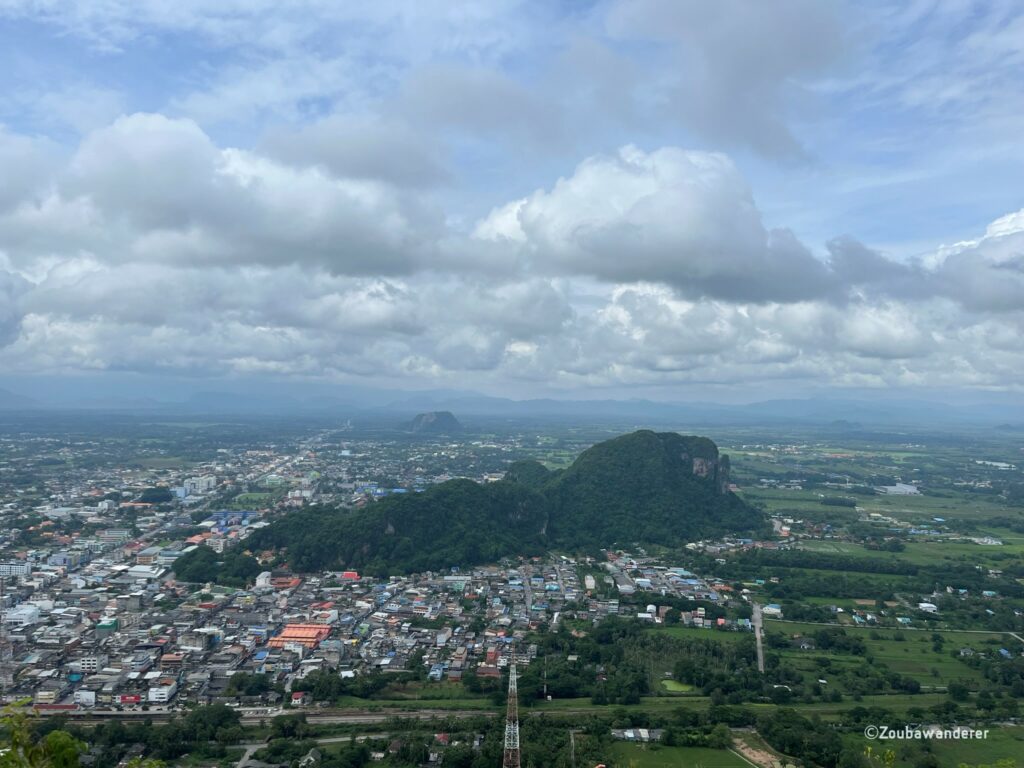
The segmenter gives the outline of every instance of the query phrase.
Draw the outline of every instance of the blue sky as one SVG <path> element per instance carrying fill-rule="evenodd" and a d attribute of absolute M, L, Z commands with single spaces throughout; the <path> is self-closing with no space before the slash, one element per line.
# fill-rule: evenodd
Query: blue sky
<path fill-rule="evenodd" d="M 881 2 L 634 0 L 587 2 L 174 2 L 0 0 L 0 366 L 20 376 L 101 376 L 106 372 L 210 378 L 274 377 L 418 387 L 466 385 L 501 394 L 638 393 L 659 397 L 819 390 L 1016 390 L 1024 292 L 1021 180 L 1024 169 L 1024 13 L 1016 2 Z"/>

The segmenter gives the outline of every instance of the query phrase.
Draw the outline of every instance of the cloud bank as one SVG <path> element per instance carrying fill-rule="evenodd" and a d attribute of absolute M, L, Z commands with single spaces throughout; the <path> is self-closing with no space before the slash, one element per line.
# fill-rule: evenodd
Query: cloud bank
<path fill-rule="evenodd" d="M 1017 191 L 1020 61 L 1012 44 L 1023 17 L 1005 9 L 851 7 L 801 0 L 764 4 L 659 0 L 571 5 L 508 1 L 481 3 L 187 2 L 8 2 L 0 7 L 0 242 L 0 369 L 13 375 L 132 371 L 211 376 L 267 376 L 381 380 L 411 386 L 472 386 L 503 393 L 727 387 L 783 392 L 803 386 L 1016 389 L 1024 358 L 1024 217 Z"/>

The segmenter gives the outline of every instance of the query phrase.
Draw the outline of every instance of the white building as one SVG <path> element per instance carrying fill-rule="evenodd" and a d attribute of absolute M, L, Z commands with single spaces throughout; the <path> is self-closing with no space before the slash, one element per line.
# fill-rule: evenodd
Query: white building
<path fill-rule="evenodd" d="M 166 703 L 173 699 L 176 694 L 178 686 L 176 681 L 172 678 L 161 678 L 152 686 L 148 689 L 148 701 L 151 703 Z"/>
<path fill-rule="evenodd" d="M 201 494 L 211 491 L 216 487 L 217 481 L 216 477 L 212 475 L 206 475 L 199 477 L 193 477 L 185 480 L 184 487 L 187 494 Z"/>
<path fill-rule="evenodd" d="M 28 576 L 32 573 L 30 564 L 26 562 L 15 561 L 0 563 L 0 577 L 19 576 Z"/>
<path fill-rule="evenodd" d="M 40 609 L 35 605 L 25 603 L 7 611 L 4 617 L 5 624 L 9 627 L 20 628 L 39 623 L 41 615 Z"/>
<path fill-rule="evenodd" d="M 109 662 L 109 658 L 107 654 L 99 653 L 87 655 L 73 661 L 71 667 L 77 667 L 82 673 L 92 674 L 96 673 L 107 666 Z"/>

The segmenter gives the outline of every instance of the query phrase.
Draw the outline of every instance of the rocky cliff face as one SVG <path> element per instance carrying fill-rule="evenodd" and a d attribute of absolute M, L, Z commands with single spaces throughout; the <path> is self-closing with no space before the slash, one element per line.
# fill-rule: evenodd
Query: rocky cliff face
<path fill-rule="evenodd" d="M 705 438 L 690 438 L 701 443 L 695 446 L 697 455 L 691 455 L 691 451 L 684 451 L 681 455 L 681 460 L 684 466 L 691 466 L 693 475 L 701 479 L 714 481 L 720 493 L 725 494 L 729 492 L 730 479 L 729 474 L 730 470 L 729 457 L 723 454 L 719 454 L 717 447 L 710 441 L 705 441 L 711 445 L 704 445 Z"/>

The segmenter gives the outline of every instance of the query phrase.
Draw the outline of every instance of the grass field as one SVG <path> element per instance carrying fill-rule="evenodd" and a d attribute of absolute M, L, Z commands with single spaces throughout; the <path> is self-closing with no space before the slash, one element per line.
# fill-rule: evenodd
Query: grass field
<path fill-rule="evenodd" d="M 634 766 L 641 768 L 750 768 L 750 764 L 731 751 L 691 747 L 663 747 L 655 745 L 643 745 L 628 743 L 616 743 L 612 749 L 613 765 L 619 768 Z"/>
<path fill-rule="evenodd" d="M 694 686 L 673 680 L 664 680 L 660 682 L 662 687 L 670 693 L 686 693 L 694 690 Z"/>
<path fill-rule="evenodd" d="M 737 642 L 746 637 L 752 637 L 752 631 L 730 631 L 707 629 L 696 627 L 658 625 L 649 631 L 657 633 L 663 633 L 675 638 L 706 639 L 724 642 Z"/>
<path fill-rule="evenodd" d="M 1015 759 L 1019 766 L 1024 752 L 1024 727 L 1000 726 L 988 728 L 987 737 L 982 739 L 962 740 L 932 740 L 929 745 L 941 768 L 957 768 L 961 765 L 991 765 L 1000 760 Z M 845 737 L 846 742 L 856 744 L 859 749 L 870 747 L 876 755 L 891 749 L 897 754 L 895 768 L 912 768 L 919 754 L 917 745 L 912 745 L 910 750 L 901 749 L 907 743 L 893 740 L 869 740 L 858 734 L 850 734 Z M 892 727 L 899 727 L 902 723 L 894 723 Z M 988 726 L 980 726 L 983 731 Z"/>
<path fill-rule="evenodd" d="M 890 561 L 894 559 L 917 565 L 932 565 L 941 560 L 995 565 L 998 561 L 993 557 L 1007 555 L 1024 556 L 1024 543 L 1017 538 L 1009 539 L 996 531 L 992 532 L 1004 542 L 1001 546 L 980 545 L 969 541 L 932 540 L 926 541 L 914 541 L 907 543 L 904 551 L 898 553 L 882 552 L 870 550 L 861 545 L 849 542 L 810 540 L 801 543 L 801 548 L 811 551 L 840 554 L 853 557 Z"/>
<path fill-rule="evenodd" d="M 982 647 L 1007 640 L 1001 633 L 943 631 L 937 632 L 945 639 L 941 651 L 933 649 L 932 632 L 845 626 L 844 630 L 850 635 L 860 637 L 866 645 L 865 657 L 871 657 L 872 663 L 883 664 L 891 671 L 916 680 L 926 689 L 943 688 L 954 681 L 980 684 L 984 680 L 981 672 L 968 666 L 952 654 L 962 647 L 968 646 L 978 650 Z M 784 649 L 779 652 L 787 664 L 805 673 L 805 677 L 821 675 L 815 661 L 819 658 L 827 658 L 835 665 L 861 663 L 861 657 L 818 650 L 802 651 L 795 649 Z M 766 631 L 813 636 L 822 626 L 769 620 L 766 624 Z"/>

